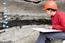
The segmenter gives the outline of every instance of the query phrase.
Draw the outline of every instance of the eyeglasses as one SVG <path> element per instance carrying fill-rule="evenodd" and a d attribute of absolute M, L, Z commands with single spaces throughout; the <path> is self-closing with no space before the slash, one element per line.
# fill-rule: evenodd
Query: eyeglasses
<path fill-rule="evenodd" d="M 49 8 L 45 10 L 57 11 L 56 9 Z"/>

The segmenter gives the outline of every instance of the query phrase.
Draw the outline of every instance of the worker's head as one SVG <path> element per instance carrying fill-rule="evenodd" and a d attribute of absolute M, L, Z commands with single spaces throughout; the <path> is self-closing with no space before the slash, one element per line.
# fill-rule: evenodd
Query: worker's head
<path fill-rule="evenodd" d="M 55 15 L 56 12 L 58 8 L 56 2 L 54 1 L 47 1 L 44 5 L 43 7 L 47 14 L 51 15 Z"/>

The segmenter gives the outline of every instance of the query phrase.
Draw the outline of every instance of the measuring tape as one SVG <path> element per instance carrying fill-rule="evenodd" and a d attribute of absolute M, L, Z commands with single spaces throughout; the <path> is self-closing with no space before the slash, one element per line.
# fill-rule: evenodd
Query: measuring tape
<path fill-rule="evenodd" d="M 3 17 L 3 28 L 6 29 L 8 28 L 8 9 L 7 11 L 8 0 L 3 0 L 3 12 L 4 10 Z"/>

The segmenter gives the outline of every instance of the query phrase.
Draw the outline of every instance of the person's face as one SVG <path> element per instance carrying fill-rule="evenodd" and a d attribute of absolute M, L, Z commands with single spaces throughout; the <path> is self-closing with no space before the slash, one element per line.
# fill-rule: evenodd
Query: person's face
<path fill-rule="evenodd" d="M 56 10 L 54 9 L 47 9 L 46 12 L 49 16 L 54 16 L 56 14 Z"/>

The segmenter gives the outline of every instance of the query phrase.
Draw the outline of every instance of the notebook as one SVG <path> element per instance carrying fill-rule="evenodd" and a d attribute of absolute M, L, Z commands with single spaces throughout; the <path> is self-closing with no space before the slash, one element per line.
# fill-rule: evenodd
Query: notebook
<path fill-rule="evenodd" d="M 43 32 L 61 32 L 61 30 L 56 30 L 52 29 L 42 28 L 32 28 L 33 30 Z"/>

